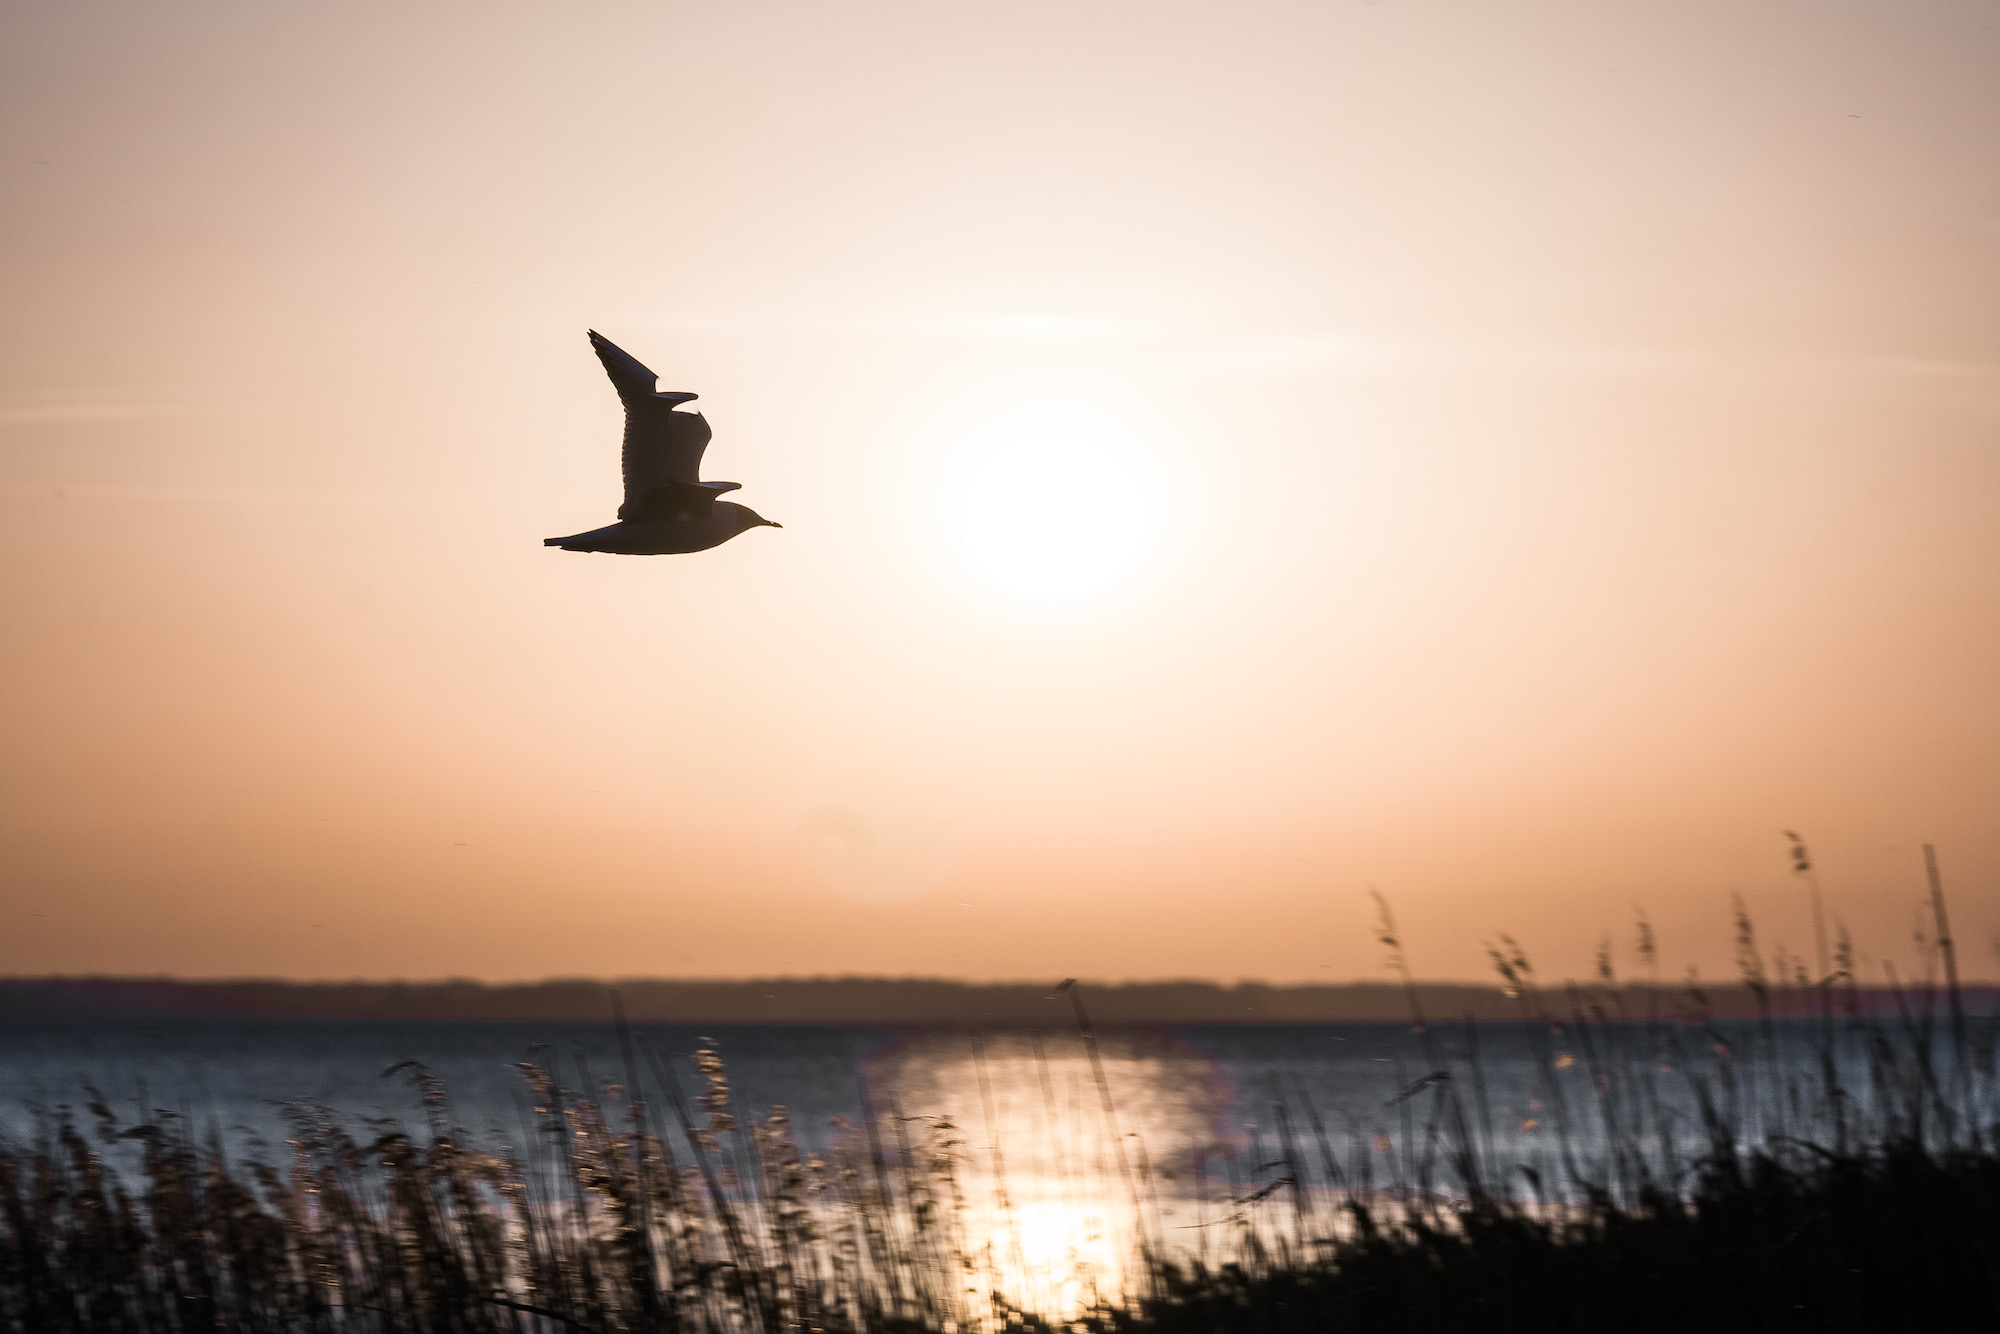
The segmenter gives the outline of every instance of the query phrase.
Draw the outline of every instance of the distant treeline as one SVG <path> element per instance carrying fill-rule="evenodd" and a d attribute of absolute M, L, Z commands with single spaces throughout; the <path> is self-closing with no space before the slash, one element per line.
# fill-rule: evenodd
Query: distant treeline
<path fill-rule="evenodd" d="M 315 983 L 274 980 L 185 981 L 169 979 L 69 978 L 0 978 L 0 1021 L 146 1017 L 256 1016 L 559 1021 L 596 1021 L 611 1018 L 614 991 L 632 1020 L 698 1023 L 834 1023 L 962 1027 L 1057 1028 L 1074 1023 L 1070 1003 L 1051 983 L 970 983 L 938 979 L 839 977 L 765 980 L 555 979 L 536 983 L 491 985 L 472 981 Z M 1386 982 L 1283 986 L 1248 982 L 1161 981 L 1082 985 L 1082 995 L 1092 1022 L 1107 1026 L 1410 1020 L 1413 1006 L 1428 1020 L 1606 1017 L 1691 1019 L 1758 1014 L 1760 997 L 1745 985 L 1545 988 L 1524 998 L 1510 998 L 1495 986 L 1421 982 L 1412 990 Z M 1897 994 L 1878 988 L 1839 993 L 1835 1004 L 1883 1014 L 1926 1012 L 1939 1002 L 1926 991 Z M 1764 997 L 1774 1014 L 1817 1014 L 1821 1003 L 1816 992 L 1776 987 Z M 1983 1013 L 1993 1008 L 1993 990 L 1981 989 L 1967 999 Z"/>

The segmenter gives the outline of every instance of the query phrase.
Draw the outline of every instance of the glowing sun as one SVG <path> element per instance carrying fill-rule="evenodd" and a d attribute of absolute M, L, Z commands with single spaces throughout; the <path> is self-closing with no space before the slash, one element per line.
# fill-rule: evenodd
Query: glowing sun
<path fill-rule="evenodd" d="M 1116 424 L 1056 408 L 1025 409 L 988 425 L 975 442 L 972 458 L 959 479 L 956 512 L 958 535 L 973 565 L 994 584 L 1021 597 L 1043 601 L 1069 600 L 1100 592 L 1129 574 L 1140 560 L 1152 527 L 1151 489 L 1140 455 Z"/>

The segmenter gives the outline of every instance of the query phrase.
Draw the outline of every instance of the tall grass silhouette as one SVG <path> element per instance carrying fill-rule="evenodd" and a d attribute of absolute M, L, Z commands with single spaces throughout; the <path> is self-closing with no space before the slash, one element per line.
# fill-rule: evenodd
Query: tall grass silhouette
<path fill-rule="evenodd" d="M 421 1092 L 424 1124 L 358 1138 L 308 1108 L 296 1111 L 288 1163 L 244 1161 L 172 1110 L 127 1124 L 92 1090 L 82 1113 L 51 1112 L 33 1141 L 0 1150 L 0 1328 L 12 1331 L 687 1331 L 1319 1330 L 1548 1329 L 1854 1330 L 1991 1328 L 2000 1317 L 2000 1163 L 1993 1055 L 2000 1019 L 1966 1013 L 1936 882 L 1929 960 L 1946 974 L 1900 985 L 1893 1015 L 1864 1011 L 1844 929 L 1822 977 L 1767 960 L 1747 912 L 1734 914 L 1740 969 L 1760 1008 L 1749 1022 L 1714 1020 L 1693 980 L 1663 1014 L 1657 985 L 1633 992 L 1615 977 L 1607 948 L 1590 983 L 1545 987 L 1518 943 L 1498 936 L 1489 955 L 1520 1016 L 1506 1026 L 1425 1016 L 1412 1000 L 1412 1041 L 1371 1103 L 1326 1108 L 1282 1070 L 1269 1081 L 1270 1118 L 1214 1173 L 1215 1145 L 1149 1145 L 1119 1108 L 1080 987 L 1066 983 L 1082 1054 L 1063 1087 L 1043 1033 L 1029 1034 L 1018 1088 L 1037 1141 L 1010 1156 L 997 1128 L 992 1048 L 975 1035 L 954 1106 L 906 1109 L 895 1092 L 860 1088 L 861 1112 L 818 1154 L 802 1150 L 784 1107 L 746 1108 L 716 1047 L 659 1053 L 618 1017 L 619 1068 L 607 1073 L 545 1057 L 519 1066 L 531 1113 L 514 1144 L 482 1144 L 459 1125 L 447 1089 L 420 1065 L 391 1068 Z M 1498 1037 L 1528 1044 L 1527 1093 L 1494 1087 L 1487 1054 Z M 1037 1247 L 1037 1208 L 1089 1222 L 1055 1254 Z M 1378 935 L 1407 984 L 1406 953 L 1385 900 Z M 1643 915 L 1636 950 L 1650 973 L 1657 951 Z M 955 1116 L 979 1112 L 984 1143 Z"/>

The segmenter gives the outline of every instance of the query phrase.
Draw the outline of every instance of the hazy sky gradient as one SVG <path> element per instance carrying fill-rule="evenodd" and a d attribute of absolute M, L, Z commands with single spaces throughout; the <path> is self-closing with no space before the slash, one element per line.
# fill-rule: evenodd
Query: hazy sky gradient
<path fill-rule="evenodd" d="M 4 610 L 4 971 L 385 976 L 843 972 L 1305 978 L 1377 974 L 1369 883 L 1392 897 L 1420 974 L 1480 976 L 1483 938 L 1508 930 L 1556 977 L 1647 907 L 1670 965 L 1729 973 L 1728 894 L 1742 891 L 1770 939 L 1810 955 L 1812 933 L 1778 828 L 1808 836 L 1832 912 L 1907 970 L 1924 841 L 1939 845 L 1968 970 L 1993 975 L 2000 894 L 2000 13 L 1987 3 L 1523 3 L 119 4 L 80 1 L 0 9 L 0 573 Z M 1092 595 L 1049 604 L 999 588 L 966 549 L 963 493 L 1047 425 L 1098 443 L 1141 493 L 1144 525 L 1130 570 Z M 699 400 L 716 432 L 706 471 L 781 524 L 696 557 L 618 558 L 544 551 L 539 540 L 612 519 L 619 407 L 583 336 L 597 327 Z"/>

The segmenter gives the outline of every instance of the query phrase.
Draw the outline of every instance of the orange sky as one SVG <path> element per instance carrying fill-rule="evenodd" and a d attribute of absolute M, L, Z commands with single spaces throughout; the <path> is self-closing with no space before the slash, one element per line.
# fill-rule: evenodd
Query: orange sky
<path fill-rule="evenodd" d="M 1368 884 L 1391 895 L 1420 974 L 1479 977 L 1488 936 L 1511 931 L 1551 977 L 1586 970 L 1598 936 L 1650 911 L 1669 967 L 1729 973 L 1729 893 L 1744 893 L 1770 940 L 1810 953 L 1804 886 L 1788 873 L 1780 826 L 1809 837 L 1832 912 L 1906 969 L 1925 840 L 1939 847 L 1968 971 L 2000 967 L 2000 125 L 2000 18 L 1987 3 L 1460 3 L 248 4 L 74 3 L 0 11 L 0 584 L 5 596 L 1 971 L 389 977 L 874 972 L 1000 977 L 1375 977 Z M 694 557 L 626 558 L 545 551 L 540 540 L 612 520 L 619 407 L 583 337 L 587 326 L 614 337 L 709 414 L 708 472 L 783 526 Z"/>

